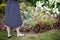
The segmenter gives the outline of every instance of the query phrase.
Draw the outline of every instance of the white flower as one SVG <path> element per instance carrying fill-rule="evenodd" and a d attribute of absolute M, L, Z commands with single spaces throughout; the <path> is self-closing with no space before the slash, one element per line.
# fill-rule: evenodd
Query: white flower
<path fill-rule="evenodd" d="M 39 1 L 36 2 L 36 7 L 43 7 L 41 6 L 45 3 L 42 3 Z"/>
<path fill-rule="evenodd" d="M 56 2 L 60 3 L 60 0 L 56 0 Z"/>
<path fill-rule="evenodd" d="M 56 10 L 57 16 L 59 13 L 59 11 L 57 7 Z"/>
<path fill-rule="evenodd" d="M 52 4 L 53 4 L 55 0 L 49 0 L 49 3 Z"/>
<path fill-rule="evenodd" d="M 50 12 L 48 11 L 45 12 L 49 15 L 50 15 Z"/>
<path fill-rule="evenodd" d="M 55 8 L 54 7 L 52 11 L 53 11 L 54 14 L 55 12 Z"/>
<path fill-rule="evenodd" d="M 57 17 L 57 14 L 54 14 L 54 17 Z"/>
<path fill-rule="evenodd" d="M 45 11 L 47 11 L 52 10 L 45 6 L 43 7 Z"/>
<path fill-rule="evenodd" d="M 59 12 L 58 8 L 53 8 L 53 13 L 55 13 L 59 14 Z"/>
<path fill-rule="evenodd" d="M 55 15 L 51 14 L 52 17 Z"/>

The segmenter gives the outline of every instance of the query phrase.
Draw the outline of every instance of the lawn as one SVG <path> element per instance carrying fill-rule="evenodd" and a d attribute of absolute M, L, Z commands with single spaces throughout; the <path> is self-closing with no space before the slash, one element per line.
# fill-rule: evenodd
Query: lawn
<path fill-rule="evenodd" d="M 27 33 L 24 37 L 16 37 L 16 33 L 14 32 L 12 32 L 13 37 L 9 39 L 8 37 L 7 39 L 7 32 L 5 31 L 0 31 L 0 40 L 60 40 L 60 30 L 50 30 L 50 31 L 42 33 L 32 34 Z"/>

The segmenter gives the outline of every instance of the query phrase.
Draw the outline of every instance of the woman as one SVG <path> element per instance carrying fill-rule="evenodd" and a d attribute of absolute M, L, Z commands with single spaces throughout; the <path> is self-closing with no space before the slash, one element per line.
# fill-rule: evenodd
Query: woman
<path fill-rule="evenodd" d="M 18 3 L 18 0 L 8 0 L 7 2 L 7 6 L 5 8 L 5 27 L 7 27 L 8 37 L 9 39 L 12 35 L 10 33 L 10 29 L 12 28 L 16 28 L 17 36 L 24 36 L 24 34 L 21 34 L 19 31 L 19 26 L 23 25 L 22 24 L 22 20 L 20 15 L 20 11 Z"/>

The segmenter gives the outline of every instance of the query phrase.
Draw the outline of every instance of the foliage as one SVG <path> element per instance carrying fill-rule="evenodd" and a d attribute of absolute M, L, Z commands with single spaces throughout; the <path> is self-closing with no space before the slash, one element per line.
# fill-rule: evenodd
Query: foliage
<path fill-rule="evenodd" d="M 1 21 L 4 22 L 5 18 L 4 20 L 5 8 L 6 4 L 2 3 L 1 5 L 0 3 L 0 16 L 2 17 Z"/>
<path fill-rule="evenodd" d="M 55 22 L 54 18 L 48 15 L 44 12 L 45 11 L 39 8 L 39 9 L 40 10 L 36 11 L 35 7 L 30 5 L 31 6 L 28 6 L 24 3 L 26 2 L 22 2 L 20 6 L 23 5 L 22 7 L 24 8 L 20 9 L 24 12 L 22 14 L 23 18 L 23 22 L 29 25 L 29 27 L 31 27 L 35 26 L 35 24 L 40 22 L 41 21 L 44 23 L 48 22 L 50 25 L 53 25 L 54 21 Z M 27 3 L 28 3 L 28 2 L 27 1 Z M 47 19 L 47 17 L 48 17 L 48 18 Z"/>
<path fill-rule="evenodd" d="M 6 5 L 7 4 L 2 3 L 4 4 L 0 4 L 0 13 L 2 11 L 3 13 Z"/>

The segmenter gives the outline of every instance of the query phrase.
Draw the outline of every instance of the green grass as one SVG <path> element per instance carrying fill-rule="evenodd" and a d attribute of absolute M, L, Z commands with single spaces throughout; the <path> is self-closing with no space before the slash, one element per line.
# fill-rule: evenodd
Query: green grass
<path fill-rule="evenodd" d="M 13 37 L 9 39 L 8 37 L 7 39 L 7 32 L 5 31 L 0 31 L 0 40 L 60 40 L 60 30 L 50 30 L 50 31 L 42 33 L 34 34 L 26 34 L 26 36 L 22 37 L 16 37 L 16 33 L 14 32 L 12 32 Z"/>

